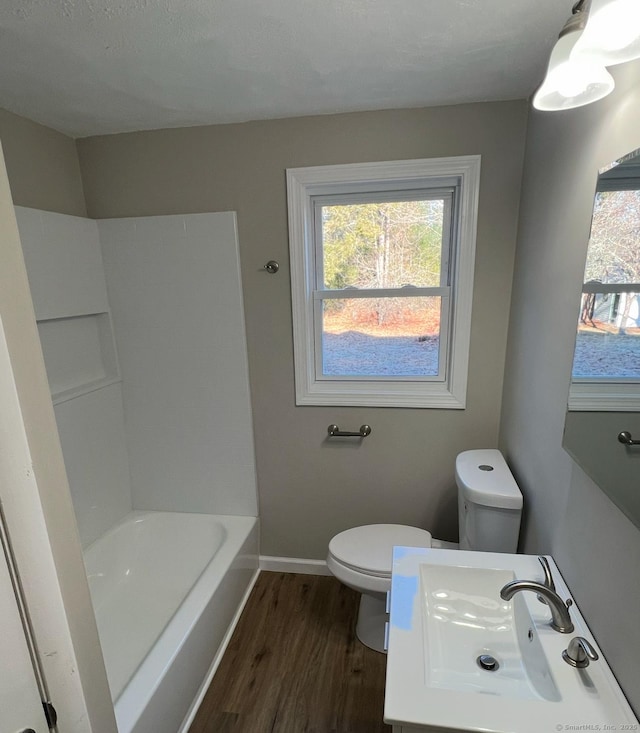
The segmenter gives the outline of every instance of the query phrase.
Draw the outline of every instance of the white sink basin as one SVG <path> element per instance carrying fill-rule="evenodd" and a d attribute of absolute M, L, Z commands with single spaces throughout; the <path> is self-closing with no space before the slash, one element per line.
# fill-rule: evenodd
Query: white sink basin
<path fill-rule="evenodd" d="M 575 631 L 564 635 L 550 628 L 550 610 L 531 591 L 518 592 L 510 602 L 500 599 L 500 589 L 513 579 L 543 580 L 543 572 L 536 556 L 413 548 L 394 548 L 385 709 L 385 721 L 398 726 L 410 726 L 429 731 L 451 730 L 502 733 L 539 733 L 611 725 L 611 730 L 639 724 L 602 656 L 584 669 L 571 668 L 561 657 L 572 637 L 582 636 L 598 648 L 575 604 L 570 610 Z M 564 600 L 571 596 L 555 564 L 548 557 L 558 592 Z M 478 662 L 482 655 L 485 668 Z"/>
<path fill-rule="evenodd" d="M 421 597 L 424 603 L 423 629 L 426 684 L 430 687 L 481 693 L 517 698 L 560 700 L 559 694 L 523 596 L 517 594 L 511 602 L 503 601 L 498 593 L 505 584 L 515 579 L 513 571 L 497 569 L 420 564 Z M 495 660 L 496 668 L 489 672 L 478 661 L 481 656 Z"/>

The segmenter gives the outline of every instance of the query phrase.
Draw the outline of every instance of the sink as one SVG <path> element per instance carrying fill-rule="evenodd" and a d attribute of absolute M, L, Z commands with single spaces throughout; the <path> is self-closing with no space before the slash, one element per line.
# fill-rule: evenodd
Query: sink
<path fill-rule="evenodd" d="M 515 579 L 513 571 L 500 569 L 434 565 L 420 564 L 420 590 L 424 606 L 423 625 L 425 680 L 430 687 L 473 692 L 516 698 L 559 700 L 560 697 L 523 595 L 517 594 L 511 602 L 503 601 L 498 593 L 505 584 Z M 481 658 L 490 658 L 490 668 L 482 667 Z"/>
<path fill-rule="evenodd" d="M 543 580 L 543 572 L 536 556 L 418 548 L 394 547 L 385 705 L 385 722 L 394 724 L 394 731 L 477 731 L 497 733 L 539 733 L 543 731 L 594 729 L 609 724 L 612 730 L 639 724 L 602 655 L 585 669 L 574 669 L 564 662 L 561 654 L 573 637 L 582 636 L 598 647 L 575 603 L 570 609 L 575 631 L 564 635 L 550 628 L 551 610 L 532 592 L 518 592 L 510 602 L 500 599 L 500 588 L 514 579 Z M 564 600 L 571 596 L 553 560 L 549 558 L 557 591 Z"/>

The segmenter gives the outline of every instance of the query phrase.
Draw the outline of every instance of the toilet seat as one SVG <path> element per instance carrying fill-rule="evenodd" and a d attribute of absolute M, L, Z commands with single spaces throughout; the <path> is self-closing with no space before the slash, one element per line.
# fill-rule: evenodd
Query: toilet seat
<path fill-rule="evenodd" d="M 392 524 L 373 524 L 348 529 L 336 535 L 329 543 L 328 564 L 331 559 L 347 570 L 373 578 L 390 579 L 392 562 L 392 547 L 397 546 L 407 546 L 430 547 L 432 538 L 430 532 L 411 526 Z"/>

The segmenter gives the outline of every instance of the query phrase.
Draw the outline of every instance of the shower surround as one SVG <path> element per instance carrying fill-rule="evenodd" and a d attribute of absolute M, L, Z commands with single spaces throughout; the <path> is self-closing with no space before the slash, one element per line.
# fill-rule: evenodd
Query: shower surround
<path fill-rule="evenodd" d="M 171 733 L 185 729 L 223 649 L 225 637 L 255 577 L 258 559 L 258 513 L 248 372 L 235 214 L 231 212 L 96 221 L 15 207 L 63 451 L 120 733 Z M 174 586 L 161 611 L 152 600 Z M 150 606 L 140 605 L 142 587 L 147 587 Z M 118 616 L 107 611 L 115 605 L 123 610 Z M 131 640 L 124 648 L 117 643 L 124 638 Z M 154 586 L 140 586 L 143 577 Z M 176 577 L 186 581 L 177 590 Z"/>

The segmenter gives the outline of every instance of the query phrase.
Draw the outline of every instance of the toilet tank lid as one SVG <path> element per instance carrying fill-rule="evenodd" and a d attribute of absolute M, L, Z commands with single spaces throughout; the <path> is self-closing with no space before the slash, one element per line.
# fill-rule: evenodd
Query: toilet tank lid
<path fill-rule="evenodd" d="M 458 486 L 466 499 L 473 503 L 485 506 L 510 509 L 521 509 L 523 504 L 523 498 L 518 486 L 501 452 L 495 449 L 483 449 L 466 451 L 459 454 L 456 460 L 456 478 Z"/>

